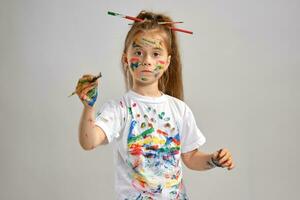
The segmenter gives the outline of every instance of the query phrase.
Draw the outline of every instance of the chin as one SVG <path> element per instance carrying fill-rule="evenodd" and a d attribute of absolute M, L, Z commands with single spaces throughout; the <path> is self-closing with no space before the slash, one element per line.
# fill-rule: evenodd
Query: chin
<path fill-rule="evenodd" d="M 158 81 L 158 79 L 154 78 L 150 77 L 152 78 L 146 77 L 141 77 L 143 78 L 136 79 L 136 82 L 141 85 L 149 85 L 154 83 Z"/>

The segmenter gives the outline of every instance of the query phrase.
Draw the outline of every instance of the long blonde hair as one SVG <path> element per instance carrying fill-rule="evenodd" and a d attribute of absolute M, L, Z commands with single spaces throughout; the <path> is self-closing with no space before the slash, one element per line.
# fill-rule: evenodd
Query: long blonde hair
<path fill-rule="evenodd" d="M 158 85 L 159 89 L 164 93 L 177 98 L 183 100 L 184 96 L 183 92 L 182 71 L 180 56 L 178 49 L 178 45 L 176 33 L 169 28 L 173 26 L 172 24 L 158 24 L 158 22 L 172 22 L 171 18 L 165 15 L 161 14 L 156 14 L 151 12 L 141 11 L 136 17 L 140 19 L 146 19 L 141 22 L 135 22 L 127 34 L 124 46 L 123 55 L 125 55 L 130 44 L 135 35 L 141 31 L 158 29 L 160 31 L 166 33 L 167 37 L 166 44 L 169 55 L 171 55 L 170 65 L 163 75 L 159 80 Z M 133 82 L 132 78 L 129 71 L 129 68 L 123 65 L 122 61 L 122 70 L 124 75 L 126 87 L 127 90 L 132 88 Z"/>

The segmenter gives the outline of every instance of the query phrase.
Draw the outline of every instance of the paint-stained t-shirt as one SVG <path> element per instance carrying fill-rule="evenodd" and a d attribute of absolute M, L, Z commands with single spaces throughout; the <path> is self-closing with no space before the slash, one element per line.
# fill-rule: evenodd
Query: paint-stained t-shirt
<path fill-rule="evenodd" d="M 116 195 L 118 200 L 178 200 L 188 199 L 182 177 L 182 166 L 180 158 L 181 153 L 185 153 L 194 150 L 205 143 L 205 138 L 197 126 L 192 112 L 188 106 L 182 101 L 171 96 L 164 94 L 158 97 L 153 97 L 143 96 L 130 90 L 118 100 L 111 100 L 104 104 L 97 115 L 96 120 L 96 125 L 102 128 L 108 139 L 109 143 L 113 145 L 116 168 L 115 177 L 115 185 Z"/>

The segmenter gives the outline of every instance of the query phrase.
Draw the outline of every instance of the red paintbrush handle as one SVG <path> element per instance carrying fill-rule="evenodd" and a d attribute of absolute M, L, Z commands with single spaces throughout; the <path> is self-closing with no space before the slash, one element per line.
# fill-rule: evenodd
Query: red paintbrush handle
<path fill-rule="evenodd" d="M 186 33 L 190 34 L 194 34 L 192 33 L 194 32 L 186 30 L 173 27 L 171 27 L 172 30 Z"/>
<path fill-rule="evenodd" d="M 138 18 L 129 16 L 125 16 L 124 18 L 129 19 L 131 20 L 140 22 L 144 20 Z"/>

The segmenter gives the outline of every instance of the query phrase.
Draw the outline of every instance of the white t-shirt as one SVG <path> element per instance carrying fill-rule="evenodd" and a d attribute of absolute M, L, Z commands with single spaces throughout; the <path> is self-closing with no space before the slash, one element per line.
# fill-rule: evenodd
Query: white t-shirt
<path fill-rule="evenodd" d="M 191 110 L 183 101 L 165 94 L 159 97 L 153 97 L 143 96 L 130 90 L 120 99 L 116 101 L 112 100 L 104 104 L 96 118 L 96 125 L 102 128 L 106 135 L 109 142 L 113 145 L 116 168 L 115 185 L 116 195 L 118 200 L 158 200 L 177 199 L 179 200 L 188 199 L 183 182 L 182 175 L 182 166 L 180 158 L 181 153 L 185 153 L 194 150 L 205 143 L 205 138 L 197 126 Z"/>

